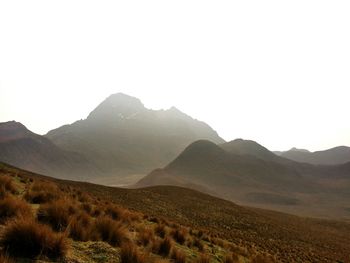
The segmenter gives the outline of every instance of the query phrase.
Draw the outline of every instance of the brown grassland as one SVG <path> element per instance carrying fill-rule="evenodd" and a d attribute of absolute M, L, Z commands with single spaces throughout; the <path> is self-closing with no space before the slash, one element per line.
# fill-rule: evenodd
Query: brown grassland
<path fill-rule="evenodd" d="M 140 263 L 173 262 L 177 263 L 196 262 L 243 262 L 267 263 L 277 262 L 350 262 L 349 246 L 350 227 L 348 223 L 342 222 L 303 218 L 265 210 L 241 207 L 229 202 L 190 190 L 177 187 L 158 187 L 136 190 L 132 190 L 100 186 L 91 184 L 58 180 L 34 174 L 5 165 L 0 163 L 0 262 L 105 262 Z"/>

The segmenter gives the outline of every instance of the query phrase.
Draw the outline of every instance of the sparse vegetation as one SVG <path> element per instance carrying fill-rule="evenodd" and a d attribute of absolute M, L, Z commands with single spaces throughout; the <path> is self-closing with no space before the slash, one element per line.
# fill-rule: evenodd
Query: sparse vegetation
<path fill-rule="evenodd" d="M 5 262 L 16 262 L 17 258 L 43 259 L 49 261 L 67 257 L 67 262 L 85 263 L 85 257 L 94 258 L 91 262 L 110 262 L 116 262 L 118 257 L 122 262 L 148 263 L 165 262 L 184 263 L 195 262 L 226 263 L 239 262 L 264 263 L 279 262 L 278 257 L 272 256 L 270 247 L 263 243 L 266 239 L 258 237 L 250 232 L 245 230 L 243 239 L 239 232 L 234 232 L 240 239 L 232 235 L 225 239 L 225 231 L 221 232 L 216 229 L 203 225 L 202 222 L 210 222 L 217 226 L 242 223 L 237 216 L 234 221 L 228 221 L 224 213 L 217 214 L 213 213 L 207 214 L 203 218 L 198 217 L 198 210 L 190 218 L 202 226 L 200 230 L 193 225 L 188 225 L 174 216 L 160 217 L 127 209 L 112 199 L 105 199 L 100 195 L 96 197 L 92 194 L 85 194 L 78 183 L 58 183 L 40 179 L 22 178 L 13 183 L 14 179 L 10 177 L 12 184 L 22 190 L 12 192 L 6 189 L 6 196 L 0 200 L 0 251 L 6 251 L 9 255 L 3 257 Z M 255 245 L 245 242 L 251 238 L 255 238 Z M 314 255 L 308 259 L 323 259 Z M 215 216 L 222 217 L 217 221 L 212 221 Z M 298 256 L 298 260 L 304 261 L 305 257 Z M 94 188 L 88 188 L 89 192 L 94 193 Z M 295 259 L 289 255 L 288 262 Z M 97 187 L 107 192 L 106 188 Z M 168 218 L 177 219 L 173 222 Z M 170 209 L 165 213 L 172 213 Z M 282 243 L 277 244 L 283 248 Z M 283 249 L 284 252 L 292 250 Z M 79 188 L 73 187 L 78 184 Z M 83 186 L 96 187 L 92 185 Z"/>

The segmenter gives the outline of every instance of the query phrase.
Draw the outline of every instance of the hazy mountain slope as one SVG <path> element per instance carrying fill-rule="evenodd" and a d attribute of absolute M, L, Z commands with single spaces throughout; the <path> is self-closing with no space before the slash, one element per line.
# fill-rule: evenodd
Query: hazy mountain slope
<path fill-rule="evenodd" d="M 24 169 L 39 173 L 47 174 L 55 177 L 64 178 L 68 178 L 76 180 L 91 177 L 97 173 L 96 168 L 90 165 L 88 161 L 82 156 L 76 153 L 65 151 L 54 145 L 51 141 L 44 137 L 33 133 L 20 123 L 12 121 L 10 122 L 0 123 L 0 161 L 8 163 Z"/>
<path fill-rule="evenodd" d="M 224 143 L 220 145 L 222 148 L 228 152 L 239 155 L 251 155 L 264 160 L 269 160 L 269 161 L 278 159 L 278 156 L 277 156 L 272 152 L 267 149 L 254 141 L 249 140 L 237 139 L 232 141 Z"/>
<path fill-rule="evenodd" d="M 41 179 L 50 180 L 66 190 L 66 186 L 80 190 L 80 194 L 88 193 L 102 201 L 109 200 L 133 210 L 145 213 L 149 217 L 145 217 L 155 222 L 155 218 L 163 218 L 172 222 L 211 233 L 216 236 L 244 247 L 265 251 L 276 256 L 277 262 L 337 262 L 346 262 L 350 260 L 348 251 L 350 250 L 348 239 L 350 232 L 350 225 L 345 222 L 304 218 L 266 210 L 245 207 L 189 189 L 169 186 L 162 186 L 139 189 L 124 189 L 79 182 L 57 180 L 19 170 L 0 163 L 0 174 L 8 174 L 36 180 Z M 251 249 L 247 249 L 245 253 L 250 254 Z M 266 262 L 261 260 L 253 262 Z"/>
<path fill-rule="evenodd" d="M 210 193 L 223 198 L 245 204 L 288 212 L 303 215 L 327 217 L 331 210 L 336 217 L 350 218 L 349 208 L 350 194 L 350 165 L 332 166 L 316 166 L 294 162 L 277 157 L 276 161 L 260 159 L 252 155 L 240 155 L 229 153 L 213 143 L 206 141 L 197 141 L 189 146 L 172 162 L 163 169 L 158 169 L 152 172 L 137 183 L 135 187 L 142 187 L 156 185 L 173 185 L 189 187 Z"/>
<path fill-rule="evenodd" d="M 278 163 L 270 162 L 257 158 L 251 155 L 241 155 L 229 153 L 221 148 L 217 145 L 209 141 L 200 140 L 195 142 L 190 145 L 172 162 L 163 169 L 167 174 L 193 181 L 199 184 L 209 185 L 212 187 L 228 187 L 253 186 L 268 189 L 277 187 L 281 190 L 285 191 L 296 190 L 301 190 L 306 187 L 307 181 L 296 171 Z M 139 182 L 144 185 L 147 181 L 147 176 Z M 304 184 L 296 183 L 296 180 L 303 180 Z M 313 186 L 307 185 L 308 188 Z"/>
<path fill-rule="evenodd" d="M 303 162 L 318 165 L 331 165 L 342 164 L 350 161 L 350 147 L 344 146 L 339 146 L 326 150 L 322 151 L 310 152 L 306 150 L 299 150 L 294 148 L 288 151 L 284 152 L 277 152 L 282 157 L 299 162 Z"/>
<path fill-rule="evenodd" d="M 173 159 L 190 143 L 199 139 L 208 139 L 218 143 L 224 142 L 213 129 L 206 124 L 190 117 L 175 108 L 167 110 L 149 110 L 136 98 L 119 93 L 110 96 L 91 112 L 87 119 L 76 122 L 70 125 L 66 125 L 49 132 L 46 137 L 50 139 L 57 145 L 67 150 L 81 153 L 103 171 L 108 177 L 113 176 L 117 179 L 121 176 L 133 174 L 145 174 L 157 167 L 164 166 Z"/>

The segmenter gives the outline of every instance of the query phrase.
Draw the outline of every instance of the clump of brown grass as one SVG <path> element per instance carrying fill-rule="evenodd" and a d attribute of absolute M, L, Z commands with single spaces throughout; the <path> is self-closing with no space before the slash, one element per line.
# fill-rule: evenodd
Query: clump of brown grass
<path fill-rule="evenodd" d="M 68 227 L 69 231 L 69 235 L 72 239 L 80 241 L 96 240 L 98 237 L 92 230 L 93 223 L 92 218 L 85 212 L 83 211 L 77 215 L 73 216 L 73 217 L 70 222 Z"/>
<path fill-rule="evenodd" d="M 109 204 L 111 205 L 107 205 L 105 209 L 105 214 L 109 216 L 113 219 L 116 220 L 122 220 L 125 215 L 125 210 L 119 207 Z"/>
<path fill-rule="evenodd" d="M 65 230 L 69 223 L 71 216 L 77 211 L 71 200 L 67 199 L 60 199 L 51 202 L 40 205 L 38 210 L 37 215 L 39 221 L 50 225 L 53 229 L 57 231 L 61 231 Z"/>
<path fill-rule="evenodd" d="M 46 203 L 55 200 L 59 199 L 61 193 L 58 187 L 54 184 L 49 182 L 43 181 L 35 181 L 31 187 L 26 193 L 24 197 L 26 200 L 32 203 L 37 204 Z"/>
<path fill-rule="evenodd" d="M 175 263 L 185 263 L 186 261 L 186 254 L 182 251 L 178 249 L 173 249 L 171 255 L 171 260 L 172 258 Z"/>
<path fill-rule="evenodd" d="M 31 208 L 26 202 L 20 199 L 9 196 L 8 196 L 1 200 L 0 201 L 0 223 L 4 223 L 6 221 L 11 218 L 17 217 L 31 217 L 33 216 Z"/>
<path fill-rule="evenodd" d="M 199 251 L 204 251 L 204 245 L 202 241 L 198 238 L 194 238 L 193 241 L 193 246 L 197 247 Z"/>
<path fill-rule="evenodd" d="M 144 228 L 140 230 L 138 234 L 138 241 L 144 246 L 146 246 L 151 243 L 154 242 L 155 236 L 154 238 L 154 233 L 153 229 L 149 228 Z"/>
<path fill-rule="evenodd" d="M 83 192 L 79 190 L 77 192 L 77 198 L 79 202 L 86 203 L 91 203 L 92 199 L 90 195 L 85 192 Z"/>
<path fill-rule="evenodd" d="M 160 241 L 158 247 L 158 252 L 157 254 L 164 256 L 168 256 L 172 248 L 172 240 L 168 237 L 166 237 Z"/>
<path fill-rule="evenodd" d="M 127 242 L 121 246 L 121 253 L 120 251 L 121 261 L 123 263 L 143 263 L 147 262 L 147 258 L 145 254 L 142 254 L 138 251 L 136 246 L 130 242 Z"/>
<path fill-rule="evenodd" d="M 178 243 L 182 245 L 185 242 L 188 235 L 188 233 L 186 229 L 184 228 L 176 228 L 178 229 L 174 229 L 171 233 L 172 236 L 174 240 Z"/>
<path fill-rule="evenodd" d="M 105 217 L 100 217 L 96 219 L 94 227 L 95 234 L 103 241 L 107 241 L 110 245 L 115 246 L 120 246 L 123 242 L 127 242 L 128 241 L 128 237 L 126 229 L 119 223 L 115 221 L 108 217 L 104 216 Z"/>
<path fill-rule="evenodd" d="M 0 176 L 0 198 L 4 198 L 5 197 L 7 193 L 16 194 L 17 192 L 17 190 L 13 182 L 13 180 L 10 176 L 4 175 L 2 176 Z"/>
<path fill-rule="evenodd" d="M 92 204 L 90 203 L 82 203 L 80 206 L 80 208 L 86 212 L 87 213 L 91 215 L 93 214 L 94 208 Z"/>
<path fill-rule="evenodd" d="M 68 245 L 66 237 L 61 234 L 54 233 L 48 226 L 39 224 L 33 220 L 22 219 L 12 221 L 9 225 L 6 226 L 1 242 L 4 249 L 10 256 L 17 257 L 24 257 L 33 258 L 41 255 L 50 258 L 59 258 L 64 257 L 68 249 Z"/>

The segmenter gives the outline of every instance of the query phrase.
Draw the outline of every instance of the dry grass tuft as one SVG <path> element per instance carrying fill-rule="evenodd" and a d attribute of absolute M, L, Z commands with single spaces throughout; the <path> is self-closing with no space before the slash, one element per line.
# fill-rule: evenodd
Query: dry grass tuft
<path fill-rule="evenodd" d="M 138 251 L 136 246 L 129 242 L 126 242 L 126 243 L 122 245 L 120 254 L 121 256 L 121 262 L 124 263 L 143 263 L 147 262 L 147 256 L 146 258 L 145 254 L 142 254 Z"/>
<path fill-rule="evenodd" d="M 188 235 L 188 233 L 186 229 L 184 228 L 178 228 L 174 230 L 171 233 L 172 236 L 176 242 L 182 245 L 185 242 Z"/>
<path fill-rule="evenodd" d="M 164 224 L 160 223 L 158 224 L 157 224 L 154 230 L 154 231 L 159 237 L 163 238 L 165 237 L 167 233 L 166 226 Z"/>
<path fill-rule="evenodd" d="M 43 181 L 35 181 L 31 187 L 26 193 L 24 197 L 26 200 L 32 203 L 36 204 L 40 204 L 50 202 L 59 199 L 61 193 L 58 187 L 54 184 L 49 182 Z"/>
<path fill-rule="evenodd" d="M 76 212 L 76 208 L 72 204 L 71 200 L 67 199 L 60 199 L 49 203 L 42 204 L 37 212 L 37 216 L 39 221 L 50 225 L 53 229 L 57 231 L 61 231 L 65 230 L 69 223 L 71 216 Z"/>
<path fill-rule="evenodd" d="M 144 246 L 146 246 L 151 243 L 154 242 L 155 238 L 153 229 L 147 228 L 143 228 L 138 234 L 138 241 Z"/>
<path fill-rule="evenodd" d="M 17 192 L 17 190 L 13 182 L 13 180 L 10 176 L 4 175 L 5 176 L 0 176 L 0 198 L 4 198 L 5 197 L 7 193 L 16 194 Z"/>
<path fill-rule="evenodd" d="M 172 253 L 171 254 L 171 260 L 172 258 L 175 263 L 185 263 L 186 261 L 186 254 L 182 251 L 178 249 L 173 249 Z"/>
<path fill-rule="evenodd" d="M 100 217 L 96 219 L 94 227 L 95 234 L 103 241 L 107 241 L 110 245 L 115 246 L 121 246 L 122 242 L 126 242 L 129 240 L 127 232 L 127 230 L 120 224 L 108 217 L 104 216 L 105 217 Z"/>
<path fill-rule="evenodd" d="M 125 210 L 121 208 L 114 205 L 108 205 L 105 210 L 105 214 L 111 217 L 112 219 L 117 220 L 122 220 L 124 218 L 125 214 Z"/>
<path fill-rule="evenodd" d="M 92 219 L 87 213 L 83 211 L 77 215 L 72 218 L 70 222 L 68 227 L 69 231 L 69 236 L 73 239 L 79 241 L 97 240 L 99 238 L 98 237 L 92 230 L 93 223 Z"/>
<path fill-rule="evenodd" d="M 158 254 L 164 256 L 168 256 L 172 248 L 172 240 L 168 237 L 166 237 L 160 241 L 159 245 Z"/>
<path fill-rule="evenodd" d="M 33 216 L 31 208 L 26 202 L 20 199 L 9 196 L 8 196 L 1 200 L 0 201 L 0 223 L 3 223 L 9 219 L 13 218 L 26 217 L 31 217 Z"/>
<path fill-rule="evenodd" d="M 199 251 L 204 251 L 204 245 L 202 241 L 198 238 L 194 238 L 193 241 L 193 246 L 197 247 Z"/>
<path fill-rule="evenodd" d="M 66 237 L 64 235 L 55 233 L 46 225 L 42 225 L 32 220 L 19 219 L 14 221 L 7 225 L 3 234 L 2 245 L 9 255 L 15 257 L 26 257 L 33 258 L 41 255 L 50 258 L 60 258 L 65 256 L 68 249 L 68 245 Z"/>

